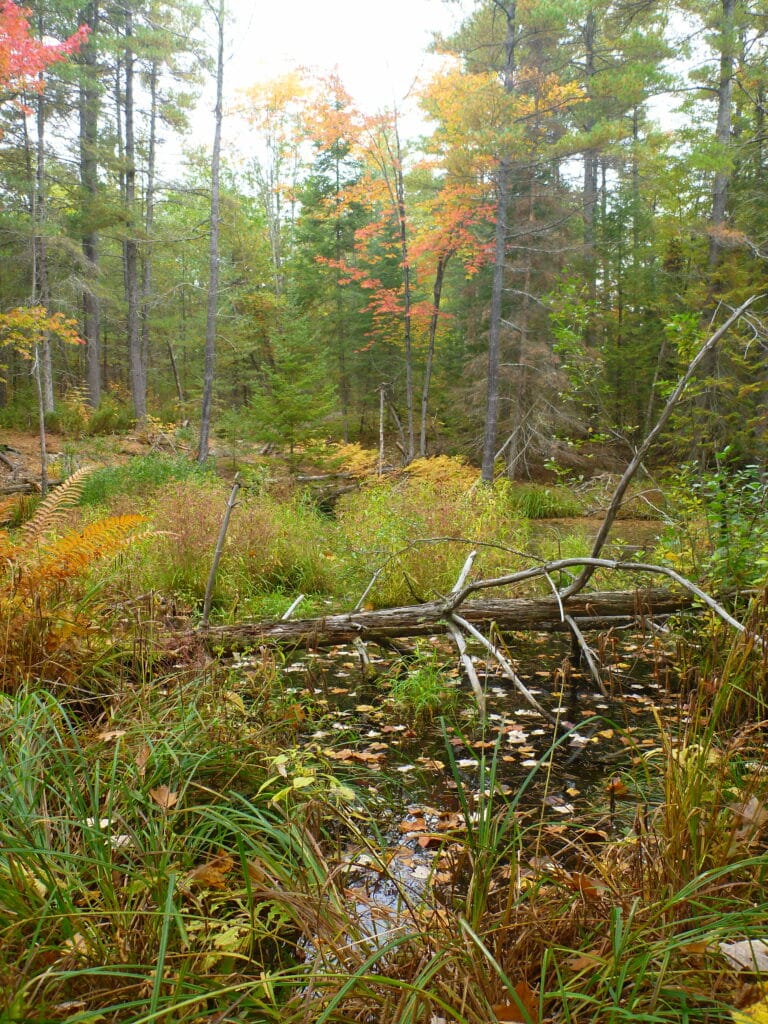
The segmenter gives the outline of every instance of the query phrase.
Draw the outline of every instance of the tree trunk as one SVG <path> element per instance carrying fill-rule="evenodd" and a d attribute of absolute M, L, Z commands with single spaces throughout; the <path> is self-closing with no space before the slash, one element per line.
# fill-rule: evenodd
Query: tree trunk
<path fill-rule="evenodd" d="M 138 245 L 136 234 L 136 159 L 134 121 L 135 114 L 134 99 L 135 57 L 133 47 L 133 19 L 130 7 L 126 7 L 125 40 L 125 187 L 126 235 L 124 243 L 125 284 L 127 305 L 127 338 L 130 384 L 135 417 L 140 426 L 146 421 L 146 374 L 141 351 Z"/>
<path fill-rule="evenodd" d="M 434 601 L 419 605 L 331 615 L 313 619 L 263 622 L 210 628 L 205 632 L 208 642 L 218 650 L 234 650 L 253 643 L 272 642 L 298 647 L 327 647 L 359 640 L 366 642 L 412 636 L 427 636 L 448 631 L 444 601 Z M 461 606 L 461 617 L 474 625 L 509 630 L 536 630 L 569 631 L 563 612 L 574 620 L 581 628 L 608 628 L 627 624 L 655 614 L 667 614 L 690 607 L 695 599 L 692 594 L 676 594 L 658 587 L 654 589 L 583 594 L 564 601 L 562 610 L 555 596 L 529 599 L 489 599 L 467 602 Z"/>
<path fill-rule="evenodd" d="M 598 151 L 590 146 L 584 152 L 583 159 L 584 167 L 582 201 L 584 259 L 588 299 L 594 303 L 597 293 L 596 281 L 595 234 L 595 213 L 597 205 L 598 187 Z M 589 9 L 586 14 L 582 33 L 584 44 L 584 70 L 585 84 L 588 98 L 592 93 L 592 79 L 595 74 L 595 54 L 596 16 L 594 10 Z M 587 326 L 585 340 L 588 345 L 593 344 L 591 324 Z M 594 123 L 591 119 L 584 127 L 588 135 L 594 127 Z"/>
<path fill-rule="evenodd" d="M 45 154 L 45 112 L 44 99 L 42 92 L 37 95 L 36 110 L 36 154 L 34 184 L 34 200 L 33 223 L 35 227 L 34 242 L 36 249 L 34 262 L 37 279 L 35 287 L 37 301 L 48 310 L 50 305 L 47 259 L 47 248 L 45 231 L 46 211 Z M 46 337 L 39 345 L 41 394 L 44 413 L 51 413 L 54 409 L 54 396 L 51 346 L 50 339 Z M 38 29 L 41 40 L 45 35 L 42 16 L 38 21 Z M 41 71 L 40 75 L 41 87 L 43 76 Z"/>
<path fill-rule="evenodd" d="M 403 283 L 403 303 L 404 341 L 406 381 L 406 421 L 407 439 L 406 462 L 410 463 L 415 458 L 415 432 L 412 336 L 412 320 L 411 309 L 412 305 L 410 261 L 406 212 L 403 159 L 398 126 L 395 120 L 395 142 L 396 146 L 395 165 L 395 183 L 399 236 L 401 252 Z"/>
<path fill-rule="evenodd" d="M 223 112 L 224 25 L 224 0 L 219 0 L 218 10 L 214 13 L 217 23 L 217 48 L 216 101 L 214 115 L 214 137 L 211 164 L 211 192 L 208 299 L 207 304 L 204 374 L 198 458 L 201 464 L 208 458 L 215 362 L 215 348 L 219 283 L 220 162 L 221 139 Z"/>
<path fill-rule="evenodd" d="M 424 458 L 427 454 L 427 430 L 428 404 L 434 358 L 437 330 L 439 322 L 439 314 L 445 270 L 451 254 L 439 254 L 436 268 L 433 289 L 433 307 L 430 319 L 427 350 L 422 391 L 419 450 L 419 457 Z"/>
<path fill-rule="evenodd" d="M 486 409 L 482 458 L 482 480 L 486 483 L 493 482 L 497 439 L 499 404 L 499 374 L 502 307 L 508 227 L 509 186 L 512 161 L 507 153 L 499 159 L 496 175 L 496 223 L 494 249 L 494 260 L 489 327 Z M 504 79 L 504 91 L 511 92 L 514 87 L 513 77 L 515 65 L 516 27 L 516 1 L 503 5 L 497 1 L 497 5 L 504 13 L 506 20 Z"/>
<path fill-rule="evenodd" d="M 721 152 L 718 156 L 721 161 L 730 144 L 735 53 L 735 31 L 734 20 L 736 0 L 721 0 L 720 53 L 720 68 L 717 89 L 717 114 L 715 140 Z M 722 241 L 719 234 L 726 222 L 728 192 L 731 175 L 730 167 L 715 172 L 713 185 L 708 258 L 708 268 L 711 274 L 718 266 L 722 253 Z"/>
<path fill-rule="evenodd" d="M 149 139 L 147 158 L 145 204 L 145 241 L 143 259 L 143 269 L 141 293 L 141 356 L 145 377 L 149 364 L 150 318 L 150 302 L 152 283 L 152 237 L 154 213 L 155 166 L 156 151 L 158 61 L 152 60 L 149 83 L 150 101 Z"/>
<path fill-rule="evenodd" d="M 80 50 L 81 73 L 79 91 L 79 172 L 83 211 L 83 228 L 81 243 L 89 278 L 83 286 L 83 329 L 86 345 L 88 400 L 93 409 L 99 404 L 101 393 L 100 305 L 96 285 L 99 269 L 99 255 L 98 234 L 93 222 L 93 213 L 98 193 L 97 141 L 100 100 L 97 73 L 97 56 L 92 41 L 87 41 Z M 90 25 L 94 35 L 98 32 L 100 12 L 98 2 L 88 4 L 77 19 Z"/>

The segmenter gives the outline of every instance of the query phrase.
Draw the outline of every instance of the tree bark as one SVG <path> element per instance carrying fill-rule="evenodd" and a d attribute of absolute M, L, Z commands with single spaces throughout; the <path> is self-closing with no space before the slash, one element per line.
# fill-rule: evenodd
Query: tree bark
<path fill-rule="evenodd" d="M 365 612 L 351 612 L 310 619 L 209 627 L 205 634 L 206 640 L 218 650 L 234 650 L 248 645 L 269 642 L 298 647 L 327 647 L 359 640 L 372 641 L 412 636 L 426 636 L 449 632 L 450 615 L 446 616 L 445 601 L 434 601 L 415 606 L 405 606 Z M 695 599 L 692 594 L 676 594 L 661 588 L 642 590 L 580 594 L 562 602 L 562 610 L 583 629 L 596 629 L 632 623 L 653 615 L 669 614 L 690 607 Z M 474 625 L 489 627 L 493 625 L 503 630 L 522 630 L 569 631 L 569 625 L 562 617 L 560 604 L 555 596 L 529 599 L 489 599 L 466 602 L 461 606 L 461 618 Z"/>
<path fill-rule="evenodd" d="M 419 449 L 419 457 L 424 458 L 427 454 L 427 431 L 428 403 L 430 391 L 440 307 L 445 271 L 451 256 L 451 252 L 439 254 L 437 262 L 433 287 L 433 307 L 430 319 L 427 350 L 422 390 Z"/>
<path fill-rule="evenodd" d="M 512 163 L 511 157 L 505 153 L 499 158 L 496 176 L 496 221 L 494 251 L 494 261 L 489 326 L 486 406 L 481 476 L 484 483 L 493 482 L 498 429 L 500 344 L 502 320 L 502 307 L 508 227 L 509 182 Z M 511 92 L 514 86 L 516 31 L 516 2 L 502 4 L 497 1 L 496 6 L 503 12 L 507 22 L 505 44 L 504 87 L 506 92 Z"/>
<path fill-rule="evenodd" d="M 98 141 L 99 89 L 97 77 L 97 55 L 93 43 L 89 39 L 80 50 L 81 74 L 79 92 L 79 166 L 80 186 L 83 199 L 83 226 L 81 244 L 90 279 L 84 283 L 82 295 L 83 309 L 83 327 L 86 346 L 88 401 L 92 408 L 98 406 L 101 395 L 100 305 L 95 283 L 99 270 L 99 253 L 98 234 L 92 219 L 98 192 L 97 139 Z M 79 20 L 90 25 L 94 36 L 98 31 L 100 14 L 98 2 L 88 4 L 81 13 Z"/>
<path fill-rule="evenodd" d="M 736 0 L 721 0 L 720 49 L 720 68 L 717 89 L 717 114 L 715 138 L 717 145 L 724 151 L 719 155 L 721 160 L 730 144 L 734 69 L 735 59 L 735 31 L 734 20 Z M 716 171 L 714 178 L 710 223 L 711 227 L 708 256 L 708 268 L 710 272 L 714 271 L 719 263 L 722 251 L 722 240 L 719 233 L 726 223 L 728 192 L 731 175 L 730 167 Z"/>
<path fill-rule="evenodd" d="M 149 138 L 146 171 L 145 216 L 144 220 L 146 237 L 144 246 L 141 294 L 141 357 L 145 375 L 149 365 L 150 317 L 150 301 L 152 286 L 152 235 L 154 219 L 154 203 L 157 124 L 157 93 L 159 65 L 156 59 L 151 62 L 149 86 L 150 102 Z"/>
<path fill-rule="evenodd" d="M 140 301 L 138 255 L 138 241 L 136 235 L 136 156 L 134 123 L 135 113 L 134 94 L 135 60 L 133 33 L 133 18 L 131 9 L 126 7 L 125 39 L 125 200 L 127 236 L 124 243 L 125 281 L 127 305 L 127 335 L 130 383 L 135 416 L 138 423 L 143 424 L 146 420 L 146 374 L 142 356 L 140 324 Z"/>
<path fill-rule="evenodd" d="M 415 427 L 414 404 L 412 318 L 412 298 L 411 275 L 403 161 L 403 157 L 397 117 L 394 118 L 394 128 L 395 152 L 392 162 L 394 181 L 393 198 L 396 206 L 403 281 L 403 334 L 405 361 L 406 391 L 406 426 L 407 436 L 406 463 L 412 462 L 415 456 Z"/>
<path fill-rule="evenodd" d="M 223 108 L 224 31 L 225 15 L 224 0 L 219 0 L 218 9 L 214 13 L 217 23 L 217 50 L 216 99 L 214 115 L 214 137 L 211 164 L 211 192 L 208 290 L 203 387 L 198 456 L 198 462 L 203 463 L 208 458 L 215 362 L 215 348 L 217 321 L 219 282 L 219 232 L 220 210 L 220 161 Z"/>

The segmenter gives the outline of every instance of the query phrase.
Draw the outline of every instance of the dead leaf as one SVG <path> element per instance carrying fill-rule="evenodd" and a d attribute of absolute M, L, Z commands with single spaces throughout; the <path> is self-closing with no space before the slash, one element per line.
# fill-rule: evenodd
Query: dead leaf
<path fill-rule="evenodd" d="M 601 962 L 601 958 L 597 955 L 586 952 L 581 954 L 570 957 L 565 961 L 570 970 L 577 972 L 588 969 L 593 971 Z"/>
<path fill-rule="evenodd" d="M 605 788 L 605 792 L 611 795 L 616 799 L 624 799 L 629 797 L 629 791 L 627 787 L 618 776 L 614 776 Z"/>
<path fill-rule="evenodd" d="M 441 837 L 434 835 L 421 835 L 417 841 L 419 846 L 424 849 L 435 848 L 440 846 L 443 841 Z"/>
<path fill-rule="evenodd" d="M 768 940 L 756 939 L 726 943 L 721 941 L 718 945 L 724 956 L 736 967 L 758 973 L 768 973 Z"/>
<path fill-rule="evenodd" d="M 126 730 L 122 729 L 117 729 L 115 730 L 110 730 L 102 732 L 97 735 L 97 739 L 103 742 L 110 742 L 118 739 L 126 735 Z"/>
<path fill-rule="evenodd" d="M 515 991 L 520 1003 L 520 1007 L 515 1003 L 494 1004 L 492 1008 L 497 1020 L 501 1022 L 517 1022 L 517 1024 L 538 1024 L 538 1000 L 534 991 L 527 982 L 523 981 L 515 985 Z"/>
<path fill-rule="evenodd" d="M 406 834 L 420 832 L 424 832 L 428 829 L 426 823 L 423 817 L 419 817 L 412 821 L 404 820 L 399 825 L 399 831 Z"/>
<path fill-rule="evenodd" d="M 680 947 L 680 952 L 687 955 L 701 955 L 713 949 L 712 942 L 703 939 L 702 941 L 685 944 Z"/>
<path fill-rule="evenodd" d="M 606 887 L 601 880 L 585 874 L 577 872 L 564 874 L 561 879 L 564 885 L 569 889 L 580 894 L 589 900 L 598 900 L 605 891 Z"/>
<path fill-rule="evenodd" d="M 209 888 L 224 889 L 226 882 L 225 875 L 229 873 L 234 866 L 233 857 L 223 852 L 216 856 L 210 861 L 198 866 L 190 871 L 187 877 L 188 882 Z"/>
<path fill-rule="evenodd" d="M 134 762 L 138 772 L 139 778 L 143 780 L 146 774 L 146 766 L 151 755 L 151 748 L 145 742 L 136 755 Z"/>
<path fill-rule="evenodd" d="M 167 785 L 163 784 L 149 791 L 150 796 L 163 811 L 167 811 L 173 807 L 178 801 L 178 794 L 171 791 Z"/>

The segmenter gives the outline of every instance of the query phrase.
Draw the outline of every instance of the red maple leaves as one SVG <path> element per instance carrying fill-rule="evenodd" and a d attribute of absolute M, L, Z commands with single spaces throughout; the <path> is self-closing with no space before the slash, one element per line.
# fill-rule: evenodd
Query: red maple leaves
<path fill-rule="evenodd" d="M 41 89 L 43 84 L 40 73 L 51 64 L 64 59 L 80 48 L 87 39 L 90 29 L 83 25 L 71 36 L 61 43 L 49 43 L 36 39 L 31 35 L 27 9 L 18 6 L 11 0 L 4 0 L 0 5 L 0 88 L 12 91 L 28 88 Z"/>

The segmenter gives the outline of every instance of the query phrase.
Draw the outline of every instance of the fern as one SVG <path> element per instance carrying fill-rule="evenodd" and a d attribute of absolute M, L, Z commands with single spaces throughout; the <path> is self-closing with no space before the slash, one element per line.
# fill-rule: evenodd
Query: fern
<path fill-rule="evenodd" d="M 111 633 L 108 610 L 97 604 L 93 592 L 83 601 L 77 587 L 71 587 L 98 560 L 110 557 L 146 531 L 137 533 L 135 528 L 145 520 L 139 515 L 124 515 L 99 520 L 78 531 L 70 530 L 60 537 L 42 538 L 31 546 L 26 538 L 16 544 L 7 531 L 0 529 L 0 690 L 15 689 L 21 681 L 37 678 L 54 679 L 61 682 L 82 678 L 99 650 L 109 650 Z M 87 471 L 81 471 L 65 482 L 66 492 L 55 496 L 35 519 L 35 529 L 26 531 L 27 537 L 39 537 L 39 533 L 58 522 L 57 513 L 75 499 Z"/>
<path fill-rule="evenodd" d="M 137 526 L 144 521 L 140 515 L 123 515 L 101 519 L 88 525 L 82 531 L 72 532 L 46 544 L 32 563 L 25 566 L 18 584 L 18 592 L 28 595 L 40 595 L 73 578 L 85 573 L 94 561 L 112 556 L 134 538 L 133 534 Z"/>
<path fill-rule="evenodd" d="M 74 506 L 81 496 L 86 477 L 93 472 L 95 467 L 82 467 L 71 475 L 64 481 L 40 504 L 32 517 L 22 528 L 22 534 L 27 541 L 35 540 L 61 523 L 64 519 L 66 511 Z"/>

